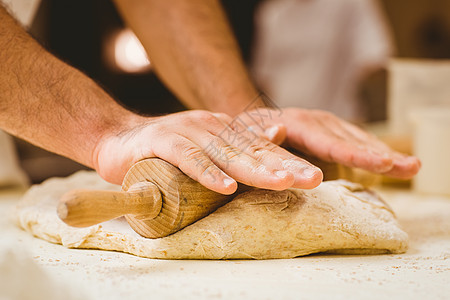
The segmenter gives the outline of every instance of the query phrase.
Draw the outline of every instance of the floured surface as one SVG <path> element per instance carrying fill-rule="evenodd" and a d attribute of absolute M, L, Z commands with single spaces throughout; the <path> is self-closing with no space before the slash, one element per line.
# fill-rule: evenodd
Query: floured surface
<path fill-rule="evenodd" d="M 371 255 L 365 256 L 315 255 L 285 260 L 217 260 L 213 261 L 195 260 L 163 260 L 142 258 L 118 252 L 91 250 L 70 249 L 41 240 L 20 229 L 9 220 L 10 209 L 17 204 L 21 193 L 0 192 L 0 246 L 13 245 L 29 252 L 29 256 L 52 280 L 60 282 L 59 286 L 71 286 L 83 296 L 79 299 L 108 299 L 112 300 L 135 299 L 209 299 L 388 299 L 447 299 L 450 292 L 449 280 L 450 276 L 450 198 L 434 196 L 419 196 L 407 190 L 393 189 L 389 190 L 381 189 L 383 197 L 395 211 L 401 225 L 410 237 L 409 250 L 403 254 Z M 23 272 L 22 283 L 26 281 L 28 274 Z M 34 299 L 45 299 L 36 294 Z"/>
<path fill-rule="evenodd" d="M 313 190 L 301 190 L 295 189 L 279 192 L 263 190 L 253 190 L 240 195 L 210 215 L 174 234 L 160 239 L 146 239 L 135 233 L 122 218 L 84 229 L 70 227 L 61 222 L 56 214 L 57 201 L 64 192 L 75 188 L 105 189 L 118 188 L 104 183 L 95 173 L 81 172 L 65 179 L 53 179 L 30 189 L 23 198 L 16 211 L 17 223 L 23 228 L 38 237 L 54 243 L 60 243 L 71 248 L 88 248 L 121 251 L 148 258 L 183 259 L 251 259 L 290 258 L 320 252 L 347 253 L 354 254 L 403 253 L 407 247 L 407 234 L 401 230 L 390 208 L 374 194 L 364 190 L 358 185 L 340 181 L 327 182 Z"/>

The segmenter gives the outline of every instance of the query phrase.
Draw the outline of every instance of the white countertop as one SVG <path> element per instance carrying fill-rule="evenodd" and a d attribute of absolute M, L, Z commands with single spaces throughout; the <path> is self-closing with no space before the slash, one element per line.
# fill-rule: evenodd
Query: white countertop
<path fill-rule="evenodd" d="M 54 291 L 53 299 L 60 299 L 62 294 L 67 299 L 261 299 L 373 299 L 392 297 L 399 299 L 450 299 L 450 198 L 438 196 L 419 196 L 406 190 L 382 189 L 381 193 L 396 213 L 402 226 L 410 236 L 410 248 L 407 253 L 399 255 L 352 256 L 316 255 L 287 260 L 243 261 L 176 261 L 145 259 L 122 253 L 93 250 L 81 250 L 69 249 L 40 240 L 21 230 L 8 220 L 9 209 L 18 201 L 22 193 L 18 191 L 0 191 L 0 226 L 1 230 L 0 247 L 6 254 L 10 248 L 12 258 L 4 255 L 0 267 L 0 299 L 18 287 L 25 287 L 24 293 L 32 294 L 31 299 L 40 299 L 39 287 Z M 35 272 L 30 271 L 30 265 L 37 265 Z M 22 266 L 18 263 L 14 260 L 27 262 Z M 29 299 L 24 296 L 12 299 Z M 42 298 L 51 299 L 48 295 Z"/>

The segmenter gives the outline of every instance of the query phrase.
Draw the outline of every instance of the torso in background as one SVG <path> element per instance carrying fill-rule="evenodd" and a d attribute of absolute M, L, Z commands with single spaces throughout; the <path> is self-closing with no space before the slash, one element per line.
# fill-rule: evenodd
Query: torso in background
<path fill-rule="evenodd" d="M 357 99 L 358 84 L 370 71 L 383 67 L 392 52 L 392 47 L 384 19 L 375 2 L 371 0 L 347 0 L 343 1 L 325 0 L 306 1 L 302 0 L 270 0 L 263 3 L 256 15 L 256 44 L 254 48 L 253 73 L 260 86 L 282 107 L 291 106 L 329 110 L 343 118 L 354 121 L 365 121 L 364 111 Z"/>

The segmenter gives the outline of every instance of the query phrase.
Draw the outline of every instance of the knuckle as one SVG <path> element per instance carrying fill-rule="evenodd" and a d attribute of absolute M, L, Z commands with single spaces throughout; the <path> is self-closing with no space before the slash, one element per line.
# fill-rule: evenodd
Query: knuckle
<path fill-rule="evenodd" d="M 247 150 L 252 154 L 257 154 L 265 151 L 266 150 L 263 146 L 254 144 L 249 144 Z"/>
<path fill-rule="evenodd" d="M 219 174 L 218 168 L 213 164 L 211 163 L 206 164 L 208 165 L 203 166 L 201 174 L 200 173 L 200 178 L 202 178 L 215 179 Z"/>
<path fill-rule="evenodd" d="M 190 142 L 183 139 L 176 135 L 172 135 L 167 138 L 167 148 L 164 149 L 170 149 L 170 152 L 176 157 L 180 164 L 201 154 L 202 150 L 194 144 L 190 143 Z"/>
<path fill-rule="evenodd" d="M 228 114 L 224 113 L 213 113 L 212 115 L 216 118 L 222 121 L 223 122 L 227 123 L 227 124 L 232 122 L 233 119 Z"/>
<path fill-rule="evenodd" d="M 184 149 L 186 145 L 184 142 L 180 141 L 177 137 L 169 136 L 168 139 L 168 148 L 170 149 L 178 155 Z"/>
<path fill-rule="evenodd" d="M 196 111 L 191 111 L 191 115 L 190 113 L 191 118 L 197 121 L 205 122 L 209 123 L 210 122 L 216 121 L 216 117 L 211 113 L 207 111 L 201 110 L 194 110 Z"/>
<path fill-rule="evenodd" d="M 236 157 L 243 153 L 236 148 L 231 145 L 227 144 L 224 145 L 222 145 L 221 148 L 223 152 L 224 157 L 226 157 L 226 159 L 231 160 Z"/>
<path fill-rule="evenodd" d="M 239 149 L 236 148 L 232 145 L 219 138 L 213 138 L 209 144 L 208 147 L 204 149 L 204 153 L 213 161 L 218 162 L 225 163 L 242 153 Z"/>
<path fill-rule="evenodd" d="M 317 115 L 321 118 L 325 120 L 332 120 L 336 119 L 336 116 L 330 112 L 322 110 L 317 110 L 315 111 Z"/>
<path fill-rule="evenodd" d="M 182 118 L 180 118 L 174 122 L 180 126 L 187 127 L 193 127 L 196 122 L 197 119 L 195 114 L 187 114 Z"/>
<path fill-rule="evenodd" d="M 250 153 L 251 151 L 251 156 L 257 161 L 259 162 L 265 159 L 269 152 L 269 149 L 266 148 L 258 145 L 250 145 L 249 148 Z"/>
<path fill-rule="evenodd" d="M 261 138 L 260 137 L 255 145 L 255 143 L 251 144 L 248 146 L 248 150 L 254 155 L 259 155 L 270 152 L 275 151 L 278 146 L 272 143 Z"/>
<path fill-rule="evenodd" d="M 147 127 L 148 129 L 148 134 L 158 136 L 166 134 L 168 128 L 166 124 L 162 124 L 161 122 L 155 122 L 153 123 Z"/>
<path fill-rule="evenodd" d="M 171 124 L 178 127 L 182 126 L 187 127 L 195 127 L 199 125 L 197 124 L 201 124 L 208 123 L 215 119 L 213 115 L 210 113 L 206 111 L 200 110 L 191 110 L 189 111 L 183 112 L 179 114 L 177 118 L 173 118 Z"/>
<path fill-rule="evenodd" d="M 204 171 L 210 163 L 199 148 L 190 146 L 183 147 L 181 151 L 179 163 L 179 167 L 183 172 L 187 174 L 191 177 L 196 180 Z"/>
<path fill-rule="evenodd" d="M 306 112 L 305 110 L 296 108 L 287 108 L 282 111 L 288 115 L 288 117 L 292 117 L 292 118 L 301 120 L 306 116 L 310 115 L 310 111 Z"/>
<path fill-rule="evenodd" d="M 190 160 L 198 159 L 202 156 L 204 155 L 202 150 L 198 147 L 193 145 L 183 145 L 181 150 L 182 158 L 189 161 Z"/>
<path fill-rule="evenodd" d="M 212 137 L 206 147 L 204 147 L 203 151 L 206 155 L 211 156 L 215 155 L 219 153 L 223 142 L 222 141 L 221 139 L 217 137 Z"/>

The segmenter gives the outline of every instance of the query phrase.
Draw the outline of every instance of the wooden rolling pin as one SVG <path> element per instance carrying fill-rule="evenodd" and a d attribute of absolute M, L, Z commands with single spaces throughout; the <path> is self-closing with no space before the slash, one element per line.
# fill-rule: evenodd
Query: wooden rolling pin
<path fill-rule="evenodd" d="M 63 195 L 59 202 L 57 210 L 58 216 L 69 225 L 77 227 L 85 227 L 90 226 L 125 215 L 126 219 L 133 230 L 144 237 L 157 238 L 169 235 L 185 227 L 206 216 L 233 198 L 233 195 L 225 195 L 211 191 L 189 177 L 172 165 L 160 159 L 153 158 L 143 160 L 132 166 L 125 176 L 122 186 L 122 191 L 117 192 L 109 191 L 77 190 L 71 191 Z"/>

